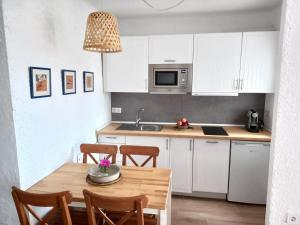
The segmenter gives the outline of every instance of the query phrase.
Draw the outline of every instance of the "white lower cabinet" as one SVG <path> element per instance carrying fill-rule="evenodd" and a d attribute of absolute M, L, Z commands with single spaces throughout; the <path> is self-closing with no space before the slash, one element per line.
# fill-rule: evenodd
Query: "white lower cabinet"
<path fill-rule="evenodd" d="M 169 138 L 167 137 L 159 137 L 139 136 L 126 136 L 126 143 L 127 145 L 131 145 L 150 146 L 159 147 L 160 150 L 159 155 L 157 159 L 157 167 L 160 168 L 169 168 Z M 142 164 L 147 158 L 148 157 L 140 156 L 134 156 L 134 158 L 137 162 L 138 164 Z M 152 160 L 145 165 L 148 167 L 152 167 Z M 129 165 L 133 165 L 129 159 L 128 158 L 128 163 Z"/>
<path fill-rule="evenodd" d="M 98 142 L 99 144 L 110 145 L 117 145 L 119 149 L 119 146 L 125 144 L 125 140 L 126 140 L 125 136 L 113 135 L 99 135 L 98 138 Z M 119 150 L 118 152 L 116 162 L 118 165 L 122 165 L 122 157 L 119 153 Z M 93 154 L 95 158 L 101 159 L 102 159 L 107 155 L 102 154 L 98 154 L 97 158 L 95 156 L 97 154 Z M 88 163 L 90 163 L 89 160 Z"/>
<path fill-rule="evenodd" d="M 229 165 L 230 151 L 230 140 L 206 139 L 180 138 L 166 137 L 134 136 L 102 135 L 98 137 L 98 144 L 127 145 L 154 146 L 159 147 L 160 151 L 157 161 L 157 168 L 172 168 L 172 192 L 179 193 L 205 192 L 227 194 L 228 190 Z M 148 157 L 138 156 L 134 156 L 134 158 L 140 165 Z M 122 158 L 121 154 L 117 154 L 117 163 L 121 165 L 122 163 Z M 145 166 L 150 167 L 152 166 L 151 161 Z M 133 165 L 128 159 L 128 165 Z M 104 158 L 101 154 L 99 158 Z"/>
<path fill-rule="evenodd" d="M 170 138 L 170 163 L 172 171 L 172 191 L 180 193 L 192 193 L 192 176 L 193 170 L 192 166 L 193 152 L 193 139 L 189 138 Z"/>
<path fill-rule="evenodd" d="M 227 194 L 228 192 L 229 163 L 230 153 L 230 140 L 221 140 L 195 139 L 194 142 L 193 172 L 193 191 L 204 192 L 218 193 Z"/>

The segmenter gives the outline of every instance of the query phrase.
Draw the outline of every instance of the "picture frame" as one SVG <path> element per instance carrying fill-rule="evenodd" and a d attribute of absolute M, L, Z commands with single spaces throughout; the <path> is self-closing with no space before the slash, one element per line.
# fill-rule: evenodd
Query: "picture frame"
<path fill-rule="evenodd" d="M 85 71 L 83 73 L 83 78 L 84 92 L 94 92 L 94 74 L 93 72 Z"/>
<path fill-rule="evenodd" d="M 30 95 L 32 99 L 37 98 L 50 97 L 51 95 L 51 70 L 50 68 L 38 67 L 34 67 L 30 66 L 29 69 L 30 92 Z"/>
<path fill-rule="evenodd" d="M 62 91 L 63 95 L 75 94 L 76 92 L 76 71 L 74 70 L 69 70 L 63 69 L 62 71 L 61 69 L 62 85 Z"/>

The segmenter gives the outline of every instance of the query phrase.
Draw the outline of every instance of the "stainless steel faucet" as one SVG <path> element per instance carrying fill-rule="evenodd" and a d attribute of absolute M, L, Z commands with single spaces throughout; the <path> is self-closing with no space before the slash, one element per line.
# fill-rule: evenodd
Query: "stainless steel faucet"
<path fill-rule="evenodd" d="M 140 108 L 137 110 L 136 117 L 136 127 L 139 127 L 139 124 L 141 120 L 141 115 L 140 115 L 142 111 L 143 113 L 144 109 L 145 108 Z"/>

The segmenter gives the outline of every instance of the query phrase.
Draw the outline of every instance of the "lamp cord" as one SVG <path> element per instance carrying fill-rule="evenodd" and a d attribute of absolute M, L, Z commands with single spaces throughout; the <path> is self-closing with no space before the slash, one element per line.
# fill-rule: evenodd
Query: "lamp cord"
<path fill-rule="evenodd" d="M 182 4 L 185 0 L 181 0 L 175 4 L 169 7 L 165 8 L 157 8 L 150 3 L 149 4 L 148 0 L 142 0 L 143 2 L 149 6 L 149 7 L 158 11 L 165 11 L 170 10 L 177 7 L 178 6 Z"/>

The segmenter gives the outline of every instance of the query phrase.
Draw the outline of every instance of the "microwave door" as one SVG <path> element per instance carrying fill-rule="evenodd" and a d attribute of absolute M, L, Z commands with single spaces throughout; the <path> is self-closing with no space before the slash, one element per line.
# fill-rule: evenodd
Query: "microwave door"
<path fill-rule="evenodd" d="M 169 70 L 164 71 L 160 70 L 157 70 L 159 71 L 155 71 L 154 78 L 154 87 L 165 87 L 169 88 L 176 87 L 176 89 L 179 85 L 178 83 L 178 79 L 179 73 L 178 75 L 178 70 L 173 70 L 175 71 Z"/>

